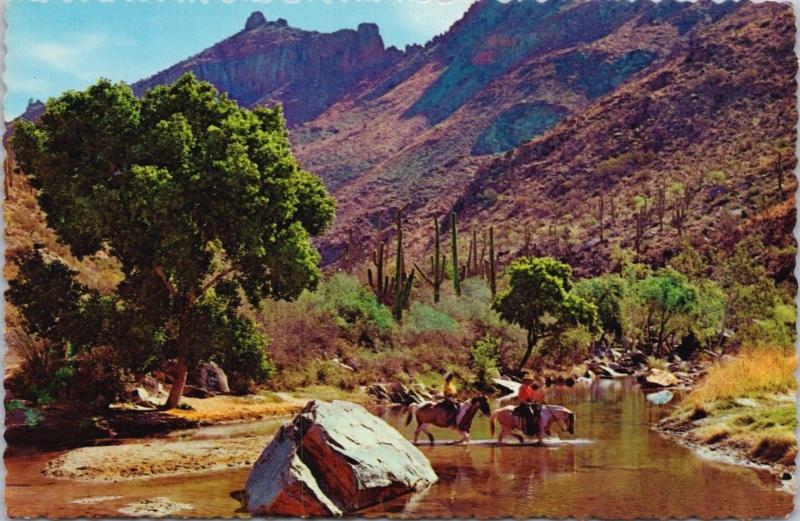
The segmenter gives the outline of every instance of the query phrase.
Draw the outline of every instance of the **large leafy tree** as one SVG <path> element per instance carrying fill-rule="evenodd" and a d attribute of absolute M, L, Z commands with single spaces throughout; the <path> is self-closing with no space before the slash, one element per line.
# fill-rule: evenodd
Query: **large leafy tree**
<path fill-rule="evenodd" d="M 509 279 L 509 288 L 497 297 L 493 305 L 504 320 L 517 324 L 527 331 L 527 343 L 525 352 L 518 365 L 519 371 L 525 366 L 538 342 L 543 339 L 558 334 L 569 326 L 584 325 L 593 329 L 597 320 L 596 307 L 572 291 L 571 268 L 567 265 L 550 257 L 538 258 L 524 257 L 514 261 L 505 272 Z"/>
<path fill-rule="evenodd" d="M 318 178 L 300 168 L 293 157 L 280 107 L 245 110 L 207 84 L 187 73 L 171 85 L 154 87 L 138 99 L 127 86 L 102 80 L 85 91 L 68 93 L 49 101 L 38 123 L 20 122 L 14 132 L 13 145 L 20 168 L 30 176 L 49 224 L 77 258 L 103 251 L 119 260 L 125 279 L 115 288 L 119 306 L 137 317 L 178 361 L 174 383 L 166 407 L 178 405 L 189 367 L 204 348 L 203 343 L 222 342 L 232 348 L 259 338 L 236 312 L 242 296 L 256 306 L 262 298 L 292 298 L 319 281 L 319 254 L 310 243 L 310 237 L 323 232 L 332 220 L 335 204 Z"/>
<path fill-rule="evenodd" d="M 633 316 L 639 331 L 643 334 L 651 352 L 656 355 L 665 354 L 665 347 L 673 345 L 681 336 L 691 331 L 703 339 L 718 328 L 722 310 L 721 300 L 722 296 L 717 286 L 712 283 L 702 287 L 692 283 L 682 274 L 671 268 L 662 268 L 652 275 L 638 281 L 634 287 L 633 302 L 628 312 Z"/>
<path fill-rule="evenodd" d="M 628 290 L 628 286 L 625 280 L 621 276 L 614 274 L 607 274 L 596 277 L 579 280 L 575 285 L 574 292 L 596 306 L 600 325 L 602 332 L 599 342 L 602 343 L 605 338 L 606 334 L 610 334 L 615 342 L 621 342 L 624 322 L 623 311 L 623 301 Z"/>

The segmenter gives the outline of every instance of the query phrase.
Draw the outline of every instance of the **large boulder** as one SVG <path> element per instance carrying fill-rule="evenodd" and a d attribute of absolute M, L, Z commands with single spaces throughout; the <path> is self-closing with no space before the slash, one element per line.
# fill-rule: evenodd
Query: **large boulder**
<path fill-rule="evenodd" d="M 210 362 L 201 362 L 193 373 L 189 382 L 212 393 L 231 393 L 227 376 L 221 367 L 212 361 Z"/>
<path fill-rule="evenodd" d="M 299 457 L 299 442 L 302 438 L 294 424 L 287 424 L 282 427 L 258 459 L 247 481 L 245 497 L 247 510 L 256 515 L 270 515 L 312 517 L 323 517 L 340 516 L 343 512 L 321 490 L 308 466 Z"/>
<path fill-rule="evenodd" d="M 302 516 L 335 516 L 356 511 L 406 493 L 426 488 L 438 479 L 430 464 L 423 454 L 391 426 L 359 405 L 341 401 L 328 402 L 310 401 L 292 422 L 284 426 L 264 451 L 251 472 L 246 485 L 245 497 L 247 510 L 257 515 Z"/>

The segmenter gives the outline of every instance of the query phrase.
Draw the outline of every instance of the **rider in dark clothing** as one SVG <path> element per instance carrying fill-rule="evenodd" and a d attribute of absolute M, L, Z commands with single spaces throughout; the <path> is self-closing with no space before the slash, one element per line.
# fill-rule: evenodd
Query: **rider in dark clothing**
<path fill-rule="evenodd" d="M 520 403 L 513 411 L 514 415 L 520 417 L 523 421 L 523 432 L 528 436 L 532 436 L 537 434 L 539 429 L 539 421 L 541 405 L 544 401 L 544 397 L 539 389 L 539 385 L 535 383 L 531 375 L 526 374 L 522 381 L 522 384 L 518 392 L 518 396 Z"/>

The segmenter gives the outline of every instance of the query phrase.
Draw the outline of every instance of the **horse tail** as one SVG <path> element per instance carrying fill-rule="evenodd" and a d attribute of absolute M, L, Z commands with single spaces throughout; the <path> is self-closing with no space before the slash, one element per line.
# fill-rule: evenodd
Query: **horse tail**
<path fill-rule="evenodd" d="M 490 427 L 490 436 L 494 438 L 495 432 L 495 420 L 496 412 L 492 413 L 489 419 Z"/>
<path fill-rule="evenodd" d="M 409 425 L 410 424 L 418 406 L 417 404 L 411 404 L 408 409 L 407 416 L 406 415 L 405 425 Z"/>

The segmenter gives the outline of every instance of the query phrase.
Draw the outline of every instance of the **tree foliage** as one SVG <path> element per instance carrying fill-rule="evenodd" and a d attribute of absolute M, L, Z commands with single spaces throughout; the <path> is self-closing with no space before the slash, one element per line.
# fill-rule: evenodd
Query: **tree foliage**
<path fill-rule="evenodd" d="M 154 87 L 137 99 L 128 86 L 103 80 L 84 91 L 71 91 L 48 102 L 38 123 L 20 122 L 15 129 L 13 144 L 20 167 L 29 175 L 50 226 L 78 258 L 104 251 L 118 259 L 125 278 L 115 290 L 116 306 L 146 325 L 147 332 L 163 335 L 165 352 L 178 358 L 178 375 L 168 405 L 176 406 L 188 366 L 203 343 L 217 342 L 229 348 L 249 343 L 263 347 L 264 341 L 237 314 L 241 294 L 255 306 L 264 298 L 293 298 L 319 281 L 319 255 L 310 243 L 310 237 L 323 232 L 332 220 L 334 203 L 317 177 L 301 169 L 293 158 L 280 107 L 245 110 L 207 84 L 187 73 L 171 85 Z"/>
<path fill-rule="evenodd" d="M 711 280 L 699 285 L 693 284 L 682 274 L 670 268 L 662 268 L 651 275 L 638 281 L 632 288 L 633 292 L 626 311 L 632 319 L 632 324 L 636 331 L 634 335 L 644 344 L 645 350 L 656 355 L 662 355 L 691 331 L 699 341 L 705 341 L 717 331 L 722 318 L 722 292 Z"/>
<path fill-rule="evenodd" d="M 498 296 L 493 306 L 506 321 L 517 324 L 527 331 L 527 343 L 526 350 L 518 365 L 520 370 L 524 367 L 539 340 L 559 333 L 569 326 L 581 324 L 594 328 L 597 318 L 596 307 L 572 291 L 571 269 L 568 265 L 549 257 L 538 258 L 523 257 L 514 261 L 506 270 L 509 281 L 509 288 Z"/>
<path fill-rule="evenodd" d="M 608 334 L 617 342 L 621 341 L 625 319 L 623 315 L 623 302 L 628 290 L 625 280 L 620 275 L 609 274 L 580 280 L 575 284 L 574 292 L 594 305 L 597 309 L 599 325 L 602 331 L 601 340 Z"/>

